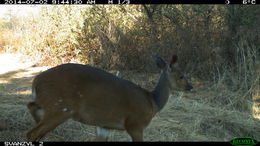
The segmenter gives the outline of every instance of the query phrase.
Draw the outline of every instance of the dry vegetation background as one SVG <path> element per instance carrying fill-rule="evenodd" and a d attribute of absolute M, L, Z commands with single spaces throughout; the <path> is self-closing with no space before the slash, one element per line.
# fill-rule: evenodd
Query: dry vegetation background
<path fill-rule="evenodd" d="M 166 106 L 153 120 L 145 132 L 144 139 L 148 141 L 228 141 L 235 137 L 253 137 L 260 140 L 260 89 L 259 85 L 260 63 L 259 59 L 260 53 L 260 41 L 259 37 L 260 31 L 259 6 L 234 5 L 230 6 L 218 5 L 143 5 L 115 6 L 105 5 L 79 6 L 46 6 L 42 8 L 39 14 L 33 17 L 18 17 L 10 12 L 8 19 L 0 19 L 0 52 L 13 54 L 0 54 L 0 141 L 25 141 L 25 133 L 35 124 L 25 105 L 30 101 L 31 85 L 33 77 L 41 71 L 49 67 L 68 62 L 76 62 L 86 64 L 90 63 L 111 72 L 120 71 L 119 76 L 132 81 L 149 90 L 153 89 L 159 77 L 159 73 L 151 57 L 152 52 L 157 53 L 168 61 L 172 54 L 179 55 L 179 64 L 191 81 L 196 90 L 188 93 L 178 92 L 173 94 Z M 43 140 L 48 141 L 91 141 L 94 136 L 94 127 L 71 121 L 67 121 L 48 134 Z M 124 141 L 128 140 L 125 132 L 113 131 L 110 135 L 110 141 Z"/>

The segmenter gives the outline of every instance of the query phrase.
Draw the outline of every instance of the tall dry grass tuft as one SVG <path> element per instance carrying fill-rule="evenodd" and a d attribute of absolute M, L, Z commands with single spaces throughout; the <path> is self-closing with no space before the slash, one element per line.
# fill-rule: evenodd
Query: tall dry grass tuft
<path fill-rule="evenodd" d="M 222 67 L 221 72 L 215 72 L 213 87 L 212 85 L 211 90 L 218 90 L 219 94 L 216 96 L 211 96 L 208 100 L 216 106 L 223 106 L 227 109 L 234 110 L 251 113 L 253 112 L 252 109 L 254 102 L 253 95 L 257 92 L 259 92 L 259 74 L 257 71 L 258 65 L 256 60 L 259 60 L 259 56 L 257 56 L 257 47 L 249 44 L 245 40 L 241 40 L 236 46 L 236 50 L 235 54 L 236 62 L 231 65 L 227 61 Z"/>
<path fill-rule="evenodd" d="M 2 28 L 0 30 L 1 31 L 0 36 L 1 40 L 0 38 L 0 52 L 17 52 L 23 41 L 23 38 L 21 37 L 21 33 L 13 30 Z"/>

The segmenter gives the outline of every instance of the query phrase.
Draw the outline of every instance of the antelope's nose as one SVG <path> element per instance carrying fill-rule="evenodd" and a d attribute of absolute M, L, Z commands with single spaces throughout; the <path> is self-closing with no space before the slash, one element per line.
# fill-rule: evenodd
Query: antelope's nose
<path fill-rule="evenodd" d="M 193 86 L 189 84 L 186 88 L 187 91 L 191 91 L 193 88 Z"/>

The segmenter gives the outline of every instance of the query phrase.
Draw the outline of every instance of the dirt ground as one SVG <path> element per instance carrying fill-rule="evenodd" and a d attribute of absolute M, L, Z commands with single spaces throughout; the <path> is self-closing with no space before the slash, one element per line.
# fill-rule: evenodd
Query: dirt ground
<path fill-rule="evenodd" d="M 259 115 L 260 101 L 256 100 L 252 105 L 253 111 L 256 111 L 254 115 L 229 109 L 214 102 L 218 98 L 236 96 L 236 94 L 224 89 L 212 90 L 213 86 L 207 86 L 207 83 L 194 80 L 192 83 L 196 89 L 191 92 L 175 92 L 170 98 L 166 106 L 161 112 L 156 115 L 145 131 L 144 136 L 144 141 L 228 141 L 235 137 L 253 137 L 260 140 L 260 126 Z M 35 75 L 49 67 L 33 67 L 33 63 L 21 55 L 13 54 L 0 54 L 0 141 L 25 141 L 25 135 L 28 130 L 32 128 L 35 124 L 25 105 L 31 100 L 31 83 Z M 45 136 L 41 141 L 91 141 L 95 135 L 95 131 L 93 126 L 86 125 L 70 120 L 68 120 Z M 158 79 L 159 74 L 146 74 L 120 71 L 119 76 L 132 81 L 149 90 L 153 89 Z M 126 132 L 120 131 L 112 130 L 109 137 L 109 141 L 129 141 Z M 260 99 L 258 92 L 254 97 Z"/>

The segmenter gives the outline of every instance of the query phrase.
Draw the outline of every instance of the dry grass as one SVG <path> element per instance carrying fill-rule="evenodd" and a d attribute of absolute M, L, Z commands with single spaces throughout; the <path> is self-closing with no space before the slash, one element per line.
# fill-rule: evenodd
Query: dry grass
<path fill-rule="evenodd" d="M 259 140 L 260 138 L 260 124 L 259 119 L 255 118 L 252 114 L 241 112 L 231 108 L 233 104 L 225 104 L 221 105 L 223 99 L 227 99 L 233 96 L 241 96 L 237 92 L 228 90 L 229 89 L 222 86 L 208 86 L 207 84 L 200 81 L 192 81 L 197 90 L 188 93 L 178 92 L 174 93 L 164 109 L 156 115 L 148 127 L 145 131 L 144 138 L 145 141 L 228 141 L 233 138 L 243 136 L 253 137 Z M 30 96 L 31 82 L 34 76 L 40 71 L 47 68 L 35 68 L 28 66 L 23 66 L 19 68 L 0 73 L 0 114 L 0 141 L 24 141 L 26 132 L 35 125 L 33 120 L 26 107 L 26 104 L 31 100 Z M 70 120 L 68 120 L 51 132 L 46 135 L 42 140 L 45 141 L 91 141 L 95 135 L 94 127 L 86 125 Z M 128 71 L 124 72 L 120 72 L 119 76 L 129 79 L 143 87 L 150 90 L 153 88 L 158 78 L 158 74 L 153 74 L 135 73 Z M 118 131 L 111 131 L 109 141 L 129 141 L 126 132 Z M 260 103 L 258 90 L 254 95 L 254 97 L 259 100 L 255 100 L 255 105 Z M 259 106 L 252 107 L 255 112 L 259 113 Z"/>
<path fill-rule="evenodd" d="M 0 52 L 8 51 L 12 50 L 13 52 L 17 51 L 18 46 L 20 46 L 22 41 L 21 34 L 22 33 L 12 31 L 12 30 L 0 28 L 1 33 L 0 34 Z M 0 23 L 1 25 L 1 21 Z"/>

